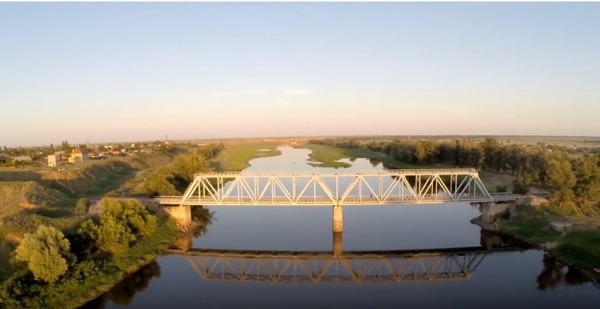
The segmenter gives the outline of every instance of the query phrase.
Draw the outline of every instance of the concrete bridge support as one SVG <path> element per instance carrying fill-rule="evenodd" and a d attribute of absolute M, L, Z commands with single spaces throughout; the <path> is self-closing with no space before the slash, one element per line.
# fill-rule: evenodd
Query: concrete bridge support
<path fill-rule="evenodd" d="M 495 247 L 497 247 L 503 244 L 504 244 L 504 242 L 501 237 L 494 233 L 486 230 L 481 229 L 480 234 L 481 232 L 480 241 L 481 246 L 487 250 L 491 250 Z"/>
<path fill-rule="evenodd" d="M 341 233 L 343 230 L 343 225 L 342 206 L 340 205 L 334 205 L 333 210 L 333 215 L 332 228 L 334 233 L 339 232 Z"/>
<path fill-rule="evenodd" d="M 481 220 L 483 223 L 490 224 L 494 222 L 497 215 L 505 211 L 511 206 L 514 204 L 510 203 L 497 204 L 493 203 L 482 203 L 481 206 L 481 210 L 482 214 L 481 216 Z"/>
<path fill-rule="evenodd" d="M 185 252 L 189 251 L 193 246 L 193 235 L 191 231 L 189 231 L 185 233 L 173 243 L 170 247 L 172 249 L 177 249 L 182 251 Z"/>
<path fill-rule="evenodd" d="M 165 212 L 166 212 L 177 221 L 178 225 L 183 229 L 187 229 L 190 225 L 192 221 L 191 206 L 187 205 L 182 205 L 180 206 L 164 206 L 163 208 Z"/>
<path fill-rule="evenodd" d="M 332 249 L 334 258 L 335 257 L 339 257 L 342 255 L 343 251 L 343 247 L 342 232 L 333 232 L 333 237 L 332 239 L 333 247 Z"/>

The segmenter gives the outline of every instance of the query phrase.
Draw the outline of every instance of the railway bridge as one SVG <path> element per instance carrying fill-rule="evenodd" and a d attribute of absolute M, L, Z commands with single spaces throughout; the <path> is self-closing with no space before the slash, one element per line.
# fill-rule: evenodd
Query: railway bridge
<path fill-rule="evenodd" d="M 479 177 L 477 170 L 470 168 L 453 168 L 451 169 L 406 169 L 364 173 L 333 173 L 329 174 L 307 173 L 246 173 L 242 172 L 200 173 L 194 175 L 194 179 L 182 196 L 162 196 L 155 199 L 159 204 L 165 206 L 165 210 L 185 225 L 191 222 L 191 207 L 198 206 L 224 207 L 229 206 L 262 207 L 273 206 L 279 207 L 300 206 L 304 207 L 317 206 L 333 207 L 332 227 L 334 232 L 341 232 L 343 228 L 342 206 L 359 206 L 411 204 L 435 204 L 453 202 L 461 202 L 478 203 L 484 205 L 484 217 L 503 211 L 507 207 L 496 205 L 519 200 L 519 195 L 508 193 L 489 193 Z"/>

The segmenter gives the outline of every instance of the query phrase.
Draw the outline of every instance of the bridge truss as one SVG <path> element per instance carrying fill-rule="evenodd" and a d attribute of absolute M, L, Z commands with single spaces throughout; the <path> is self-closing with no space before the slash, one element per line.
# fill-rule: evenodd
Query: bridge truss
<path fill-rule="evenodd" d="M 216 280 L 285 283 L 336 283 L 351 282 L 356 283 L 379 282 L 397 283 L 411 281 L 458 279 L 468 279 L 489 252 L 478 247 L 462 252 L 447 253 L 433 252 L 409 253 L 345 253 L 340 256 L 332 256 L 331 252 L 313 253 L 282 252 L 274 253 L 226 252 L 216 250 L 193 250 L 185 253 L 188 261 L 200 277 L 204 280 Z"/>
<path fill-rule="evenodd" d="M 187 189 L 183 196 L 161 197 L 157 200 L 160 204 L 183 205 L 304 205 L 373 205 L 393 203 L 435 203 L 464 201 L 469 202 L 489 202 L 514 200 L 518 197 L 511 194 L 493 195 L 488 192 L 475 169 L 413 169 L 409 170 L 391 170 L 375 173 L 329 174 L 308 174 L 286 173 L 260 174 L 230 173 L 205 173 L 195 174 L 194 180 Z"/>

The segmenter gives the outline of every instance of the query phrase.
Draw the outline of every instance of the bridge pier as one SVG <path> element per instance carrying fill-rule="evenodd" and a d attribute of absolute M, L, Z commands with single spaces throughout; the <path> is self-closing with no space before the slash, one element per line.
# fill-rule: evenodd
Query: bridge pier
<path fill-rule="evenodd" d="M 192 221 L 191 206 L 187 205 L 182 205 L 180 206 L 163 206 L 163 210 L 176 220 L 181 229 L 187 229 L 190 225 Z"/>
<path fill-rule="evenodd" d="M 342 232 L 333 232 L 332 235 L 332 245 L 333 257 L 338 257 L 342 256 L 343 251 L 343 247 Z"/>
<path fill-rule="evenodd" d="M 332 229 L 334 233 L 339 232 L 340 234 L 343 230 L 343 225 L 342 206 L 340 205 L 334 205 L 333 208 L 333 212 Z"/>
<path fill-rule="evenodd" d="M 170 247 L 170 249 L 177 249 L 183 251 L 181 252 L 186 252 L 190 250 L 193 246 L 193 236 L 191 231 L 189 231 L 185 233 L 174 242 Z"/>
<path fill-rule="evenodd" d="M 495 204 L 497 203 L 481 203 L 481 210 L 482 214 L 481 216 L 481 220 L 483 223 L 490 224 L 494 222 L 497 215 L 507 210 L 513 204 L 511 203 Z"/>

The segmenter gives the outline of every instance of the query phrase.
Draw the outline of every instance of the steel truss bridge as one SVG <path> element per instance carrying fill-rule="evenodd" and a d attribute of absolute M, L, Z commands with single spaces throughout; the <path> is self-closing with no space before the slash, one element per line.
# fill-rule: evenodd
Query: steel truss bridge
<path fill-rule="evenodd" d="M 182 196 L 164 196 L 157 198 L 157 203 L 165 205 L 202 205 L 207 206 L 224 205 L 302 205 L 324 206 L 341 205 L 373 205 L 397 203 L 408 203 L 412 204 L 452 202 L 470 202 L 475 203 L 515 201 L 520 196 L 506 193 L 498 194 L 490 194 L 482 182 L 476 170 L 469 168 L 455 168 L 451 169 L 417 169 L 395 170 L 373 173 L 328 174 L 276 173 L 269 174 L 228 172 L 224 173 L 196 173 L 193 181 Z"/>
<path fill-rule="evenodd" d="M 283 283 L 387 283 L 396 283 L 427 280 L 468 279 L 480 264 L 486 255 L 514 251 L 514 247 L 500 247 L 486 250 L 481 247 L 465 247 L 460 248 L 420 250 L 384 251 L 349 251 L 337 256 L 330 252 L 287 252 L 245 251 L 192 249 L 188 251 L 176 250 L 168 250 L 167 253 L 185 255 L 193 268 L 203 280 L 214 280 Z"/>

